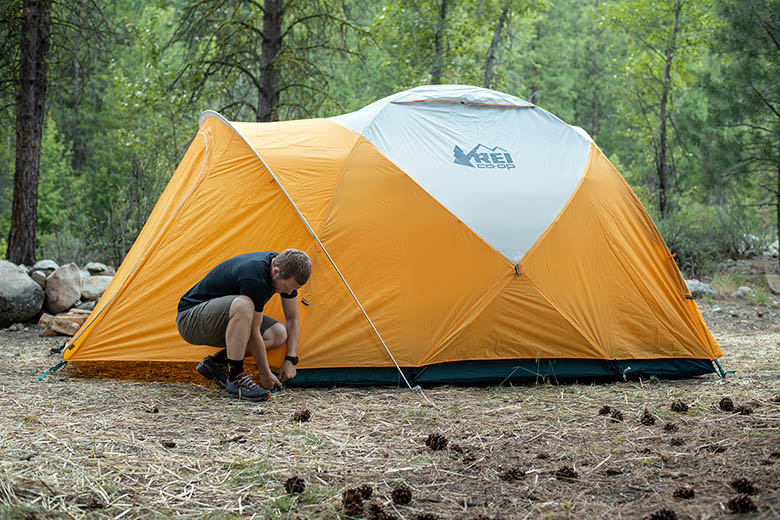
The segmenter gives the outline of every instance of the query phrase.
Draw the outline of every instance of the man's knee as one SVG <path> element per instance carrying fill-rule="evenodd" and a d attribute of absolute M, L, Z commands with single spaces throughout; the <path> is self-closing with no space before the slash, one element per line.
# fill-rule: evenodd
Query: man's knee
<path fill-rule="evenodd" d="M 263 333 L 263 339 L 267 350 L 278 348 L 287 341 L 287 331 L 285 326 L 281 323 L 276 323 Z"/>
<path fill-rule="evenodd" d="M 235 297 L 230 305 L 229 316 L 230 319 L 236 318 L 239 319 L 251 320 L 253 318 L 254 308 L 254 304 L 250 298 L 244 295 Z"/>

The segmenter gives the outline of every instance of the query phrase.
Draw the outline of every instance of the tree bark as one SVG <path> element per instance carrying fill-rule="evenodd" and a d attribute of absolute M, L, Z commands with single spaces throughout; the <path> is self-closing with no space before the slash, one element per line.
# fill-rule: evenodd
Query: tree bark
<path fill-rule="evenodd" d="M 448 0 L 441 0 L 441 4 L 439 6 L 439 18 L 436 30 L 434 36 L 434 58 L 431 70 L 431 84 L 441 84 L 443 49 L 443 45 L 447 4 Z"/>
<path fill-rule="evenodd" d="M 504 7 L 499 18 L 495 32 L 488 52 L 485 69 L 484 88 L 491 88 L 493 81 L 493 68 L 497 49 L 501 36 L 502 30 L 508 14 L 508 7 Z"/>
<path fill-rule="evenodd" d="M 594 140 L 598 134 L 600 125 L 599 114 L 600 103 L 599 96 L 600 81 L 599 80 L 599 60 L 598 62 L 600 32 L 598 24 L 594 24 L 594 40 L 592 66 L 593 80 L 592 82 L 594 87 L 593 92 L 593 97 L 591 121 L 591 133 Z M 595 0 L 594 5 L 594 12 L 597 12 L 599 8 L 599 0 Z"/>
<path fill-rule="evenodd" d="M 256 117 L 257 123 L 278 120 L 279 88 L 279 76 L 275 61 L 276 57 L 281 50 L 282 38 L 282 22 L 284 6 L 284 0 L 265 0 L 263 8 L 263 37 L 261 50 L 260 67 L 261 87 L 258 92 L 258 99 Z"/>
<path fill-rule="evenodd" d="M 50 44 L 51 0 L 24 0 L 22 30 L 20 42 L 20 71 L 17 101 L 16 128 L 16 163 L 12 209 L 12 216 L 7 253 L 7 259 L 16 264 L 32 265 L 35 261 L 35 248 L 37 224 L 37 205 L 42 133 L 45 116 L 45 107 L 47 80 L 47 61 Z"/>
<path fill-rule="evenodd" d="M 535 52 L 531 52 L 535 63 L 532 64 L 532 71 L 533 81 L 530 88 L 530 97 L 529 101 L 534 104 L 538 104 L 539 98 L 539 89 L 537 82 L 540 76 L 540 68 L 538 64 L 538 59 Z M 534 51 L 540 48 L 541 46 L 540 42 L 542 38 L 541 27 L 541 23 L 537 23 L 535 28 L 536 30 L 536 35 L 535 40 L 531 42 L 531 50 Z"/>
<path fill-rule="evenodd" d="M 659 111 L 659 129 L 658 148 L 656 152 L 656 171 L 659 184 L 659 210 L 662 217 L 664 216 L 667 206 L 667 199 L 668 179 L 670 172 L 667 163 L 667 125 L 668 113 L 667 108 L 669 97 L 671 90 L 671 68 L 676 48 L 676 40 L 679 24 L 679 19 L 682 3 L 678 2 L 675 8 L 671 39 L 665 50 L 665 69 L 662 87 L 662 93 Z"/>

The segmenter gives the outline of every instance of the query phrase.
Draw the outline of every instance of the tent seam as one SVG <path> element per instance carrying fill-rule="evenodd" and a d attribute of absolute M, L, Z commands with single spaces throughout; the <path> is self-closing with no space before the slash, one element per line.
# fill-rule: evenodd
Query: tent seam
<path fill-rule="evenodd" d="M 603 357 L 602 359 L 608 360 L 612 359 L 604 349 L 592 338 L 582 330 L 581 326 L 571 317 L 556 305 L 548 295 L 540 289 L 530 276 L 521 268 L 522 274 L 528 281 L 529 283 L 545 301 L 563 317 L 596 351 L 602 352 Z"/>

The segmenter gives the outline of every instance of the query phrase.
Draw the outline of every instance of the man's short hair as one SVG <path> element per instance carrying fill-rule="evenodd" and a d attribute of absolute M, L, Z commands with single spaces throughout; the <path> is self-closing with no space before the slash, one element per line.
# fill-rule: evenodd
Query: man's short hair
<path fill-rule="evenodd" d="M 286 279 L 293 277 L 300 286 L 306 284 L 311 274 L 311 261 L 307 254 L 300 250 L 290 248 L 281 252 L 274 260 L 274 265 L 280 269 L 279 274 L 282 279 Z"/>

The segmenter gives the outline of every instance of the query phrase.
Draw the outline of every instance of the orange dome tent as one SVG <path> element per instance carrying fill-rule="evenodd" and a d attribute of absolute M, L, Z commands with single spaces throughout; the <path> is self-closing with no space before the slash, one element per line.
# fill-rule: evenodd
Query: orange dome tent
<path fill-rule="evenodd" d="M 558 379 L 649 376 L 685 377 L 714 371 L 712 362 L 722 355 L 654 224 L 628 185 L 584 131 L 571 127 L 549 113 L 516 97 L 471 86 L 425 86 L 392 95 L 353 113 L 331 118 L 267 123 L 232 123 L 213 111 L 202 114 L 198 132 L 137 239 L 88 321 L 66 346 L 65 360 L 197 361 L 214 349 L 189 345 L 178 336 L 175 321 L 178 298 L 217 264 L 240 253 L 295 247 L 309 252 L 314 264 L 312 279 L 302 290 L 300 361 L 296 384 L 376 384 L 400 382 L 399 368 L 412 383 L 497 382 L 551 376 Z M 273 317 L 283 317 L 277 297 L 264 310 Z M 280 365 L 283 351 L 271 354 L 271 365 Z"/>

